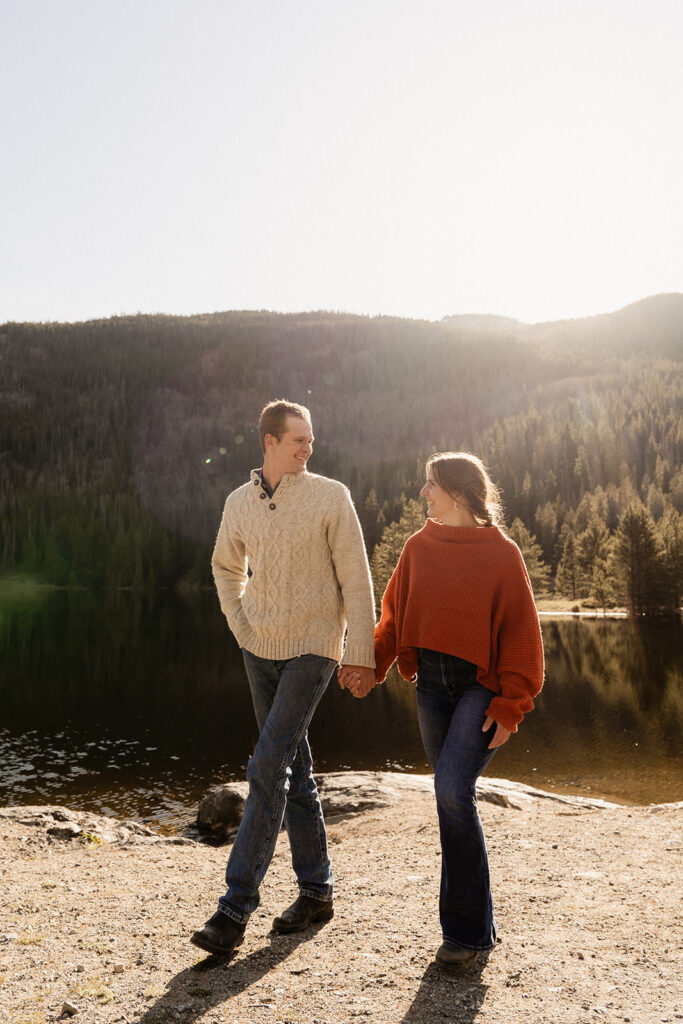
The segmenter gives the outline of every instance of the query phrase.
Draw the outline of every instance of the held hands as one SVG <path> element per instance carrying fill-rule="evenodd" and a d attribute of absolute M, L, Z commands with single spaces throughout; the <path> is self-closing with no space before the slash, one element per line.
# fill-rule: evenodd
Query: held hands
<path fill-rule="evenodd" d="M 510 737 L 511 731 L 506 728 L 502 724 L 487 716 L 482 727 L 482 732 L 486 732 L 494 725 L 496 726 L 494 734 L 492 739 L 487 748 L 492 749 L 502 746 Z"/>
<path fill-rule="evenodd" d="M 349 690 L 353 696 L 359 699 L 365 697 L 376 684 L 375 670 L 364 666 L 342 665 L 338 669 L 338 679 L 340 688 Z"/>

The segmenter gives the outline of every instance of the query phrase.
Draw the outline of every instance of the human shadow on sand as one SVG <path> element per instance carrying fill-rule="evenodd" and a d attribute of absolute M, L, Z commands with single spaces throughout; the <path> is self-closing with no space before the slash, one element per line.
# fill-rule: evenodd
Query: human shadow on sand
<path fill-rule="evenodd" d="M 480 954 L 473 964 L 465 968 L 451 968 L 441 966 L 435 962 L 429 964 L 421 980 L 419 988 L 410 1006 L 402 1018 L 401 1024 L 472 1024 L 477 1018 L 485 999 L 488 986 L 481 981 L 481 974 L 488 961 L 489 953 Z"/>
<path fill-rule="evenodd" d="M 255 984 L 286 959 L 300 944 L 313 939 L 323 925 L 311 927 L 304 932 L 288 935 L 271 932 L 266 936 L 266 945 L 242 958 L 238 956 L 239 950 L 230 958 L 209 956 L 175 975 L 167 984 L 166 991 L 137 1020 L 139 1024 L 159 1024 L 177 1019 L 177 1013 L 182 1013 L 183 1024 L 189 1024 L 215 1007 L 224 1007 L 233 998 Z"/>

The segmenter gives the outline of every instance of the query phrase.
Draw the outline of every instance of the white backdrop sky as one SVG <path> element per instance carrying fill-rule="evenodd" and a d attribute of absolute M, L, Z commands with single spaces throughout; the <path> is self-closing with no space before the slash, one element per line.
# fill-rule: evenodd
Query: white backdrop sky
<path fill-rule="evenodd" d="M 435 319 L 450 313 L 496 313 L 533 321 L 604 313 L 656 292 L 683 290 L 683 117 L 683 4 L 678 0 L 0 0 L 0 320 L 71 320 L 138 312 L 194 313 L 228 309 L 331 310 Z"/>

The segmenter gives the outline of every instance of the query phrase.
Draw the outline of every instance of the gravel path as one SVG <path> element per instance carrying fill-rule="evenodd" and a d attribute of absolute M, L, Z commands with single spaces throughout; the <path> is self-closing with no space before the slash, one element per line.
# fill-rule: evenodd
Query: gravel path
<path fill-rule="evenodd" d="M 488 1022 L 492 1024 L 587 1024 L 628 1021 L 638 1024 L 683 1020 L 680 902 L 681 888 L 680 829 L 683 805 L 643 807 L 597 807 L 534 797 L 519 801 L 519 808 L 482 802 L 500 937 L 496 950 L 462 973 L 439 968 L 432 957 L 440 941 L 437 914 L 439 847 L 433 796 L 408 789 L 394 805 L 331 821 L 329 828 L 337 888 L 334 920 L 296 936 L 280 936 L 270 931 L 271 920 L 295 895 L 286 838 L 282 835 L 243 945 L 229 964 L 202 958 L 187 936 L 214 911 L 228 849 L 159 839 L 143 829 L 109 827 L 108 841 L 101 841 L 94 826 L 88 837 L 61 839 L 46 834 L 55 817 L 24 808 L 1 811 L 0 1020 L 9 1024 L 43 1024 L 61 1017 L 66 1001 L 73 1005 L 75 1024 L 185 1022 L 232 1024 L 420 1024 Z"/>

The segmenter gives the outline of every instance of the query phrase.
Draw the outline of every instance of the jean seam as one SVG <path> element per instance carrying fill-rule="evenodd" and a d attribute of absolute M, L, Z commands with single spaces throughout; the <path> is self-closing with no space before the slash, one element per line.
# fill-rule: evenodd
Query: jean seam
<path fill-rule="evenodd" d="M 311 812 L 316 820 L 316 830 L 318 845 L 319 859 L 319 863 L 321 874 L 321 882 L 322 876 L 323 865 L 326 855 L 322 839 L 322 833 L 320 827 L 320 819 L 316 812 L 315 802 L 313 798 L 313 793 L 308 791 L 308 798 Z M 309 895 L 310 891 L 300 888 L 301 893 L 305 895 Z M 300 756 L 299 746 L 301 741 L 297 747 L 297 756 Z M 324 677 L 324 671 L 322 672 L 321 681 Z M 316 899 L 321 895 L 317 894 Z M 302 760 L 302 768 L 303 766 L 303 758 Z"/>

